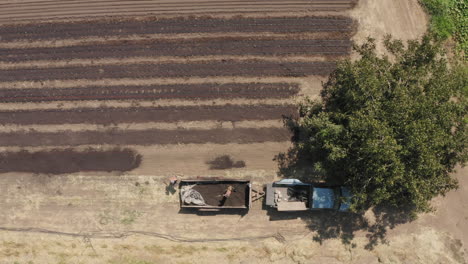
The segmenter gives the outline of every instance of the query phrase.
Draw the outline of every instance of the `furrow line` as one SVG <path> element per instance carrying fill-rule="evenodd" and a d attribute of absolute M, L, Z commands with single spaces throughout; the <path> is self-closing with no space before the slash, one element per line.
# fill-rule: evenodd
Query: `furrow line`
<path fill-rule="evenodd" d="M 166 130 L 158 129 L 139 131 L 123 130 L 119 130 L 108 132 L 89 131 L 81 132 L 67 132 L 37 133 L 33 132 L 27 133 L 0 133 L 0 146 L 36 147 L 39 146 L 69 146 L 92 145 L 101 145 L 105 144 L 116 145 L 157 145 L 180 144 L 200 144 L 205 143 L 226 144 L 233 143 L 244 144 L 268 142 L 282 142 L 290 140 L 291 134 L 286 128 L 237 128 L 235 129 L 189 130 Z"/>

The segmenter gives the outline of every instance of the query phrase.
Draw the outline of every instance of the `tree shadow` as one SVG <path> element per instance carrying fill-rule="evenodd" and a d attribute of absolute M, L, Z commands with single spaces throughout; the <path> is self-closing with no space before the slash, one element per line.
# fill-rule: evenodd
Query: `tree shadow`
<path fill-rule="evenodd" d="M 396 208 L 388 206 L 380 206 L 370 209 L 374 219 L 367 219 L 363 212 L 358 213 L 346 212 L 341 212 L 332 210 L 293 212 L 278 212 L 276 209 L 268 208 L 268 214 L 273 221 L 278 220 L 295 219 L 300 218 L 307 223 L 310 230 L 315 232 L 313 239 L 321 244 L 328 239 L 340 239 L 344 245 L 357 246 L 352 242 L 355 237 L 355 232 L 360 232 L 364 233 L 369 242 L 364 247 L 370 251 L 379 244 L 389 243 L 386 238 L 388 230 L 394 228 L 398 225 L 406 223 L 414 220 L 414 216 L 411 212 L 411 208 Z M 285 178 L 293 178 L 309 183 L 332 185 L 343 185 L 345 181 L 344 175 L 328 175 L 318 168 L 313 166 L 320 160 L 320 155 L 327 155 L 316 150 L 310 152 L 297 147 L 304 139 L 304 133 L 298 125 L 296 120 L 287 116 L 284 120 L 285 125 L 293 134 L 292 141 L 293 145 L 287 152 L 278 154 L 274 160 L 278 162 L 279 171 L 278 176 Z"/>
<path fill-rule="evenodd" d="M 194 214 L 200 216 L 207 216 L 228 215 L 238 215 L 242 217 L 246 216 L 249 210 L 247 209 L 238 209 L 234 208 L 224 209 L 211 210 L 207 209 L 187 208 L 180 208 L 179 213 L 180 214 Z"/>
<path fill-rule="evenodd" d="M 228 155 L 221 155 L 223 156 L 219 156 L 214 159 L 210 161 L 207 161 L 206 164 L 210 166 L 210 170 L 221 170 L 235 168 L 242 168 L 246 166 L 245 162 L 241 160 L 237 161 L 235 161 Z"/>
<path fill-rule="evenodd" d="M 278 162 L 279 170 L 278 175 L 283 178 L 291 178 L 298 179 L 304 182 L 320 182 L 327 181 L 327 177 L 309 165 L 313 164 L 313 160 L 306 155 L 302 154 L 296 147 L 292 147 L 285 153 L 281 153 L 275 156 L 274 160 Z"/>
<path fill-rule="evenodd" d="M 415 220 L 415 216 L 412 212 L 412 208 L 408 207 L 403 208 L 399 208 L 387 206 L 379 206 L 372 209 L 375 219 L 374 223 L 368 226 L 366 238 L 367 237 L 369 241 L 365 248 L 371 250 L 380 243 L 388 243 L 388 240 L 386 239 L 387 231 L 394 228 L 399 225 L 407 223 Z"/>
<path fill-rule="evenodd" d="M 300 219 L 306 223 L 308 228 L 315 233 L 312 239 L 320 244 L 329 239 L 340 239 L 343 244 L 348 246 L 355 247 L 356 245 L 353 241 L 357 232 L 364 234 L 368 241 L 364 248 L 371 251 L 376 245 L 389 243 L 386 237 L 388 229 L 392 229 L 401 224 L 409 222 L 412 220 L 408 211 L 403 211 L 399 209 L 391 208 L 375 208 L 371 210 L 376 220 L 370 221 L 362 213 L 340 212 L 331 210 L 291 212 L 279 212 L 273 208 L 266 208 L 271 221 L 278 221 L 285 220 Z"/>

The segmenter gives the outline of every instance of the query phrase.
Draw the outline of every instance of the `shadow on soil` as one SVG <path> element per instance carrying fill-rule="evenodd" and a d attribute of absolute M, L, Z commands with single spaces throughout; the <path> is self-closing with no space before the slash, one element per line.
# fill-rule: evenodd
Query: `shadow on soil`
<path fill-rule="evenodd" d="M 179 214 L 194 214 L 200 216 L 206 216 L 227 215 L 238 215 L 242 217 L 243 217 L 248 213 L 248 209 L 239 209 L 211 210 L 201 210 L 194 208 L 182 208 L 179 210 Z"/>
<path fill-rule="evenodd" d="M 217 157 L 211 161 L 206 162 L 207 165 L 209 165 L 210 170 L 221 170 L 235 168 L 242 168 L 246 166 L 245 162 L 241 160 L 237 161 L 235 161 L 228 155 L 223 155 Z"/>
<path fill-rule="evenodd" d="M 371 250 L 380 243 L 384 244 L 388 243 L 386 236 L 388 229 L 392 229 L 396 226 L 411 221 L 409 213 L 405 211 L 386 208 L 374 208 L 372 211 L 375 216 L 375 221 L 371 222 L 362 214 L 338 212 L 329 210 L 317 211 L 287 212 L 279 212 L 273 208 L 265 208 L 268 212 L 271 221 L 300 219 L 306 223 L 309 229 L 315 233 L 313 240 L 321 244 L 328 239 L 340 239 L 344 245 L 356 246 L 352 241 L 358 231 L 366 233 L 368 242 L 364 248 Z"/>

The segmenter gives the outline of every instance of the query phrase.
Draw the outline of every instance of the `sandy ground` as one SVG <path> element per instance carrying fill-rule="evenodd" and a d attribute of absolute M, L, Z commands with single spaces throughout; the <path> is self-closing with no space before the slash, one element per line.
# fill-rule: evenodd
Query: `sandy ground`
<path fill-rule="evenodd" d="M 313 238 L 323 230 L 316 227 L 336 228 L 328 224 L 336 215 L 310 213 L 298 214 L 280 214 L 264 208 L 256 201 L 249 213 L 244 215 L 240 212 L 220 214 L 208 212 L 179 211 L 177 195 L 165 190 L 164 176 L 153 173 L 149 175 L 104 175 L 34 176 L 6 174 L 0 179 L 2 208 L 0 223 L 2 238 L 0 245 L 0 263 L 24 262 L 43 263 L 219 263 L 220 259 L 230 263 L 247 263 L 267 261 L 274 263 L 465 263 L 468 233 L 465 223 L 468 216 L 466 205 L 459 201 L 466 201 L 468 181 L 466 176 L 468 169 L 459 170 L 457 175 L 462 187 L 443 198 L 439 198 L 434 201 L 437 209 L 435 213 L 422 216 L 416 221 L 398 226 L 388 232 L 385 244 L 379 243 L 372 251 L 365 248 L 369 242 L 368 233 L 365 229 L 358 229 L 351 244 L 343 244 L 339 239 L 325 239 L 319 243 Z M 224 172 L 227 177 L 249 178 L 258 183 L 270 181 L 275 175 L 273 171 L 257 171 L 238 169 Z"/>
<path fill-rule="evenodd" d="M 358 44 L 362 43 L 370 36 L 378 41 L 377 47 L 379 52 L 383 53 L 383 46 L 381 40 L 388 34 L 392 35 L 395 39 L 400 39 L 404 41 L 420 38 L 424 33 L 428 25 L 428 17 L 421 6 L 419 5 L 417 0 L 381 0 L 377 1 L 369 0 L 360 0 L 356 8 L 350 11 L 351 16 L 358 22 L 358 30 L 352 39 Z"/>
<path fill-rule="evenodd" d="M 378 232 L 364 228 L 356 228 L 351 243 L 344 243 L 333 235 L 348 230 L 350 222 L 344 217 L 326 213 L 282 214 L 263 208 L 261 202 L 255 202 L 247 215 L 241 212 L 225 213 L 180 211 L 176 192 L 165 186 L 167 178 L 174 175 L 183 178 L 206 176 L 250 179 L 255 183 L 254 188 L 261 189 L 262 184 L 273 181 L 277 176 L 277 165 L 273 157 L 290 146 L 288 142 L 281 143 L 216 145 L 212 144 L 132 147 L 144 156 L 141 167 L 126 173 L 80 173 L 56 176 L 10 173 L 0 174 L 0 264 L 21 263 L 218 263 L 370 263 L 466 263 L 468 254 L 468 177 L 468 168 L 460 169 L 456 175 L 460 182 L 460 189 L 434 200 L 435 212 L 421 216 L 414 222 L 397 225 L 386 234 L 387 244 L 377 239 L 378 244 L 371 250 L 365 247 L 378 236 Z M 358 43 L 370 34 L 378 39 L 388 32 L 403 40 L 421 37 L 427 25 L 427 18 L 415 0 L 361 0 L 351 14 L 360 23 L 354 40 Z M 242 160 L 247 164 L 245 168 L 212 171 L 206 163 L 222 155 L 229 155 L 235 160 Z M 322 78 L 314 77 L 307 80 L 301 80 L 302 94 L 317 96 Z M 17 85 L 42 87 L 34 83 Z M 372 211 L 365 214 L 372 221 Z M 13 3 L 22 1 L 7 1 Z"/>

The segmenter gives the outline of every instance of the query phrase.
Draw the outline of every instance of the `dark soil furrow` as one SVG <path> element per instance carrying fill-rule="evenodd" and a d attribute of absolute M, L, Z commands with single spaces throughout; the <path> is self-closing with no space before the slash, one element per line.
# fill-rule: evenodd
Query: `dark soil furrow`
<path fill-rule="evenodd" d="M 290 140 L 290 132 L 285 128 L 238 128 L 236 129 L 189 130 L 153 130 L 133 131 L 129 130 L 125 131 L 120 130 L 104 132 L 92 131 L 74 132 L 28 133 L 0 133 L 0 146 L 19 146 L 23 147 L 32 146 L 64 146 L 97 145 L 107 144 L 116 145 L 142 145 L 165 144 L 213 143 L 218 144 L 237 143 L 242 144 L 268 142 L 282 142 Z"/>
<path fill-rule="evenodd" d="M 6 152 L 0 153 L 0 173 L 13 172 L 24 172 L 39 173 L 56 174 L 71 173 L 83 171 L 129 171 L 135 169 L 140 165 L 142 156 L 130 149 L 120 149 L 104 150 L 88 149 L 84 151 L 78 151 L 70 149 L 59 150 L 57 149 L 49 151 L 29 152 L 25 151 L 15 152 Z"/>
<path fill-rule="evenodd" d="M 72 22 L 42 23 L 4 26 L 0 27 L 0 31 L 1 41 L 30 40 L 60 39 L 71 38 L 114 36 L 126 36 L 140 34 L 166 34 L 189 33 L 215 33 L 246 32 L 264 32 L 287 33 L 332 31 L 343 32 L 348 32 L 353 30 L 353 19 L 345 17 L 318 17 L 309 16 L 305 17 L 281 17 L 259 18 L 246 18 L 238 17 L 227 19 L 221 18 L 203 17 L 150 19 L 144 20 L 130 19 L 126 18 L 109 20 L 90 20 L 82 22 Z"/>
<path fill-rule="evenodd" d="M 221 1 L 158 1 L 160 0 L 146 1 L 137 0 L 129 1 L 106 0 L 94 1 L 87 0 L 67 1 L 20 1 L 3 1 L 0 5 L 0 22 L 7 23 L 14 21 L 65 18 L 65 19 L 76 18 L 86 18 L 98 16 L 129 16 L 155 14 L 173 14 L 177 15 L 184 14 L 216 14 L 226 13 L 230 14 L 234 13 L 264 13 L 308 11 L 342 11 L 352 8 L 358 0 L 261 0 L 251 1 L 247 0 Z"/>
<path fill-rule="evenodd" d="M 62 88 L 50 89 L 45 88 L 37 89 L 0 89 L 0 102 L 39 102 L 65 100 L 71 101 L 78 100 L 123 100 L 127 99 L 144 100 L 167 99 L 211 99 L 222 98 L 224 99 L 237 98 L 262 99 L 267 98 L 288 98 L 298 94 L 300 89 L 298 84 L 278 83 L 234 83 L 220 84 L 210 83 L 208 84 L 186 84 L 164 85 L 142 86 L 93 86 L 82 88 Z"/>
<path fill-rule="evenodd" d="M 81 123 L 104 124 L 130 123 L 149 122 L 166 122 L 189 121 L 214 120 L 223 121 L 264 120 L 281 119 L 284 115 L 289 116 L 293 116 L 297 115 L 297 108 L 292 105 L 225 105 L 223 106 L 189 106 L 155 107 L 125 108 L 101 108 L 99 109 L 87 108 L 67 110 L 38 110 L 6 111 L 0 112 L 0 124 L 19 124 L 23 125 L 38 124 L 77 124 Z"/>
<path fill-rule="evenodd" d="M 217 38 L 215 39 L 185 40 L 169 41 L 130 41 L 108 42 L 100 44 L 89 45 L 48 48 L 6 49 L 0 49 L 0 61 L 13 62 L 35 60 L 59 60 L 82 59 L 113 58 L 143 57 L 174 56 L 182 57 L 191 56 L 218 55 L 327 55 L 332 56 L 346 55 L 350 52 L 352 44 L 350 40 L 284 40 L 280 39 L 256 40 L 245 40 L 237 38 L 222 39 Z"/>
<path fill-rule="evenodd" d="M 202 77 L 215 76 L 272 76 L 299 77 L 311 75 L 328 75 L 336 66 L 336 62 L 286 62 L 282 63 L 267 61 L 211 61 L 209 62 L 173 63 L 161 64 L 145 64 L 86 66 L 69 66 L 57 68 L 8 69 L 10 70 L 0 70 L 0 81 L 27 81 L 81 79 L 123 78 L 143 78 L 160 77 L 169 78 L 173 77 L 196 76 Z"/>

